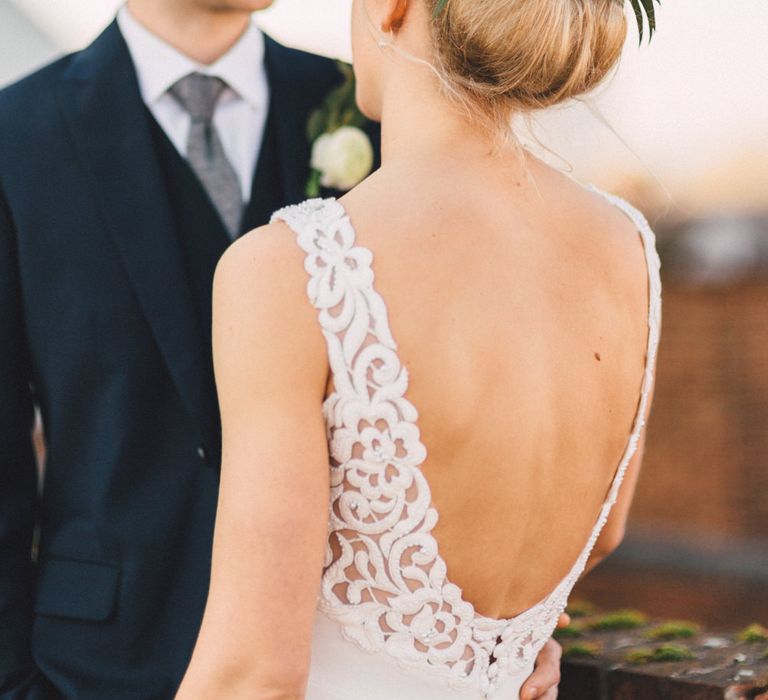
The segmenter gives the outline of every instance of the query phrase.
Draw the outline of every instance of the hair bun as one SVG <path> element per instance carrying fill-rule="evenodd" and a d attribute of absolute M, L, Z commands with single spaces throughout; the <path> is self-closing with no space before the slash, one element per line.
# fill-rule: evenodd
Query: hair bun
<path fill-rule="evenodd" d="M 433 36 L 438 67 L 454 95 L 484 116 L 493 128 L 507 128 L 511 113 L 530 111 L 555 105 L 590 91 L 600 83 L 618 62 L 627 35 L 627 24 L 622 0 L 449 0 L 442 11 L 436 12 L 442 0 L 429 0 L 432 16 Z"/>

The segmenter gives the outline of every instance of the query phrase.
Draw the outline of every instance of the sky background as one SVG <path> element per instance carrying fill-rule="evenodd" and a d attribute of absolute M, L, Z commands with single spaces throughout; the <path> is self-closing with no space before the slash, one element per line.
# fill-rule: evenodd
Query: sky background
<path fill-rule="evenodd" d="M 664 0 L 658 12 L 659 29 L 650 46 L 638 48 L 634 28 L 617 74 L 590 100 L 620 137 L 616 136 L 583 104 L 535 117 L 537 137 L 575 169 L 576 176 L 612 184 L 623 178 L 650 179 L 649 169 L 672 194 L 700 208 L 743 205 L 768 207 L 768 2 L 764 0 Z M 289 44 L 329 55 L 349 58 L 348 18 L 351 0 L 277 0 L 275 7 L 256 18 L 273 36 Z M 65 50 L 75 50 L 87 44 L 112 18 L 121 0 L 11 0 Z"/>

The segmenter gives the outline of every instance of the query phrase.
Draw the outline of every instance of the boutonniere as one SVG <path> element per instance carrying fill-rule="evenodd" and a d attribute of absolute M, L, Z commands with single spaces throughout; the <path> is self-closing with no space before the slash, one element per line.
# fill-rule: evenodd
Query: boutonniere
<path fill-rule="evenodd" d="M 343 82 L 329 93 L 322 105 L 311 114 L 307 126 L 307 135 L 312 145 L 311 162 L 312 172 L 306 186 L 306 196 L 319 197 L 321 186 L 344 191 L 350 190 L 370 174 L 374 163 L 374 151 L 370 139 L 363 130 L 367 120 L 358 108 L 355 99 L 355 80 L 352 68 L 348 63 L 336 62 L 344 78 Z"/>

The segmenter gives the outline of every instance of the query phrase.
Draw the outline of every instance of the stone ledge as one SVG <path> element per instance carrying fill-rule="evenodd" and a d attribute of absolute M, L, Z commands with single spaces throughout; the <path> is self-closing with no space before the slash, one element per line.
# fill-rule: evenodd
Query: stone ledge
<path fill-rule="evenodd" d="M 564 700 L 768 700 L 768 631 L 758 626 L 752 627 L 748 634 L 714 632 L 700 629 L 694 623 L 651 620 L 636 611 L 619 611 L 600 613 L 589 608 L 575 606 L 569 610 L 573 616 L 573 624 L 557 634 L 564 651 L 559 699 Z"/>

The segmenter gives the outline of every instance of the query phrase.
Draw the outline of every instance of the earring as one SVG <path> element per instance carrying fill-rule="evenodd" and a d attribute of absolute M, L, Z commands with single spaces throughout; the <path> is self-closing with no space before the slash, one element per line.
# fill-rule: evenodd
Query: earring
<path fill-rule="evenodd" d="M 382 49 L 388 47 L 392 45 L 392 41 L 382 27 L 380 27 L 379 30 L 380 35 L 377 41 L 378 47 Z"/>

